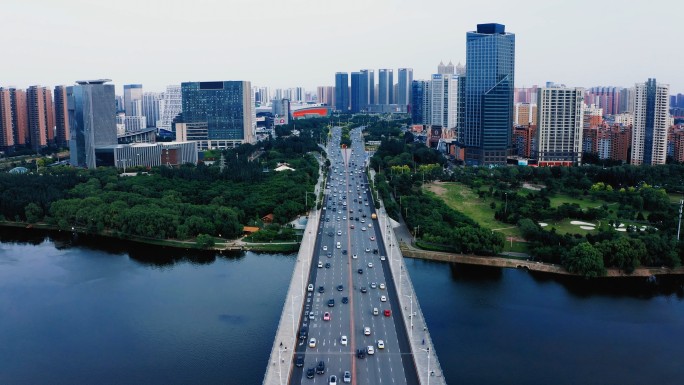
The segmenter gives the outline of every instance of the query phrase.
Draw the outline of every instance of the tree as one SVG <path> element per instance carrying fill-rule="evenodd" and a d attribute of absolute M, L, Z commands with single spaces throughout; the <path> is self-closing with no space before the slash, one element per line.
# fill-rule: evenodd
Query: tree
<path fill-rule="evenodd" d="M 606 271 L 601 253 L 593 246 L 587 242 L 583 242 L 573 247 L 564 259 L 563 263 L 566 269 L 572 273 L 581 275 L 587 278 L 593 278 L 606 275 Z"/>
<path fill-rule="evenodd" d="M 39 221 L 43 218 L 43 211 L 37 204 L 33 203 L 30 203 L 26 205 L 25 210 L 25 214 L 26 218 L 29 223 L 35 223 Z"/>
<path fill-rule="evenodd" d="M 196 243 L 197 247 L 204 249 L 212 248 L 215 244 L 214 239 L 209 235 L 205 234 L 201 234 L 196 237 Z"/>

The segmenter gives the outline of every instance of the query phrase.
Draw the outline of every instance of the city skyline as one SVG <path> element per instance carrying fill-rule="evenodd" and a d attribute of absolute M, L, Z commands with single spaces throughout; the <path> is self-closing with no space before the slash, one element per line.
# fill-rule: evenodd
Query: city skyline
<path fill-rule="evenodd" d="M 499 0 L 462 9 L 455 4 L 429 0 L 419 8 L 404 0 L 375 4 L 354 0 L 337 5 L 304 0 L 287 3 L 239 1 L 229 5 L 215 5 L 205 1 L 194 2 L 191 10 L 180 1 L 156 2 L 152 4 L 123 0 L 108 5 L 75 0 L 65 0 L 57 4 L 45 1 L 22 2 L 11 0 L 4 7 L 4 29 L 15 31 L 0 38 L 6 52 L 13 52 L 20 59 L 0 62 L 1 84 L 15 87 L 70 85 L 80 79 L 107 77 L 113 79 L 119 94 L 123 84 L 142 83 L 146 91 L 162 92 L 167 85 L 193 80 L 248 79 L 255 85 L 276 88 L 301 86 L 311 91 L 334 84 L 334 73 L 357 71 L 364 68 L 414 68 L 414 79 L 428 79 L 439 61 L 465 64 L 465 33 L 473 30 L 475 24 L 495 22 L 503 24 L 517 35 L 516 87 L 540 85 L 552 79 L 577 87 L 608 86 L 631 87 L 651 76 L 669 85 L 672 94 L 684 92 L 684 77 L 679 76 L 676 64 L 684 58 L 684 54 L 668 46 L 668 39 L 655 39 L 651 37 L 671 35 L 684 5 L 668 4 L 668 12 L 656 12 L 658 5 L 626 5 L 612 0 L 596 3 L 585 0 L 555 4 L 534 0 L 514 4 Z M 408 28 L 425 19 L 440 28 Z M 37 34 L 34 25 L 42 25 L 50 34 Z M 595 29 L 579 28 L 588 17 Z M 356 28 L 348 29 L 348 20 L 354 20 Z M 362 5 L 365 12 L 355 12 L 355 5 Z M 325 47 L 314 51 L 306 51 L 305 47 Z M 219 41 L 229 49 L 217 50 Z M 316 52 L 302 60 L 305 52 Z M 196 60 L 210 55 L 212 60 Z M 128 44 L 138 38 L 141 44 Z M 136 29 L 124 28 L 132 24 Z"/>

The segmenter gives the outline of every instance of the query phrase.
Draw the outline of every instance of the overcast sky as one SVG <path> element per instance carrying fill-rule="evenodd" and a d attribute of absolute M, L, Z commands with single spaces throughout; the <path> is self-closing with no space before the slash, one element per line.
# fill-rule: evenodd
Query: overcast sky
<path fill-rule="evenodd" d="M 334 72 L 367 69 L 413 67 L 415 79 L 427 79 L 441 60 L 465 63 L 465 33 L 474 29 L 478 23 L 497 22 L 516 35 L 516 86 L 520 87 L 552 81 L 570 86 L 588 87 L 598 85 L 631 86 L 650 77 L 671 85 L 671 93 L 684 92 L 684 52 L 682 48 L 684 0 L 496 0 L 474 1 L 437 0 L 122 0 L 2 0 L 0 4 L 0 86 L 16 86 L 70 84 L 79 79 L 111 78 L 120 94 L 123 83 L 142 83 L 146 91 L 162 91 L 167 84 L 178 84 L 183 81 L 228 80 L 250 80 L 255 85 L 282 88 L 302 86 L 311 91 L 320 85 L 334 85 Z"/>

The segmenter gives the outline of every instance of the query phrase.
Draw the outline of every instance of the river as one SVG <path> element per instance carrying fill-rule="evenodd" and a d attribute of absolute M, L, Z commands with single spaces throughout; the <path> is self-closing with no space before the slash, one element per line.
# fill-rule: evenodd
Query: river
<path fill-rule="evenodd" d="M 70 235 L 0 228 L 0 384 L 63 384 L 86 383 L 111 384 L 261 384 L 296 256 L 247 252 L 225 255 L 164 249 L 99 238 L 80 237 L 74 240 Z M 526 271 L 473 267 L 407 259 L 408 267 L 448 382 L 462 384 L 684 384 L 684 367 L 679 361 L 684 354 L 684 304 L 681 282 L 662 279 L 656 284 L 647 284 L 643 279 L 590 282 L 579 279 L 537 275 Z"/>

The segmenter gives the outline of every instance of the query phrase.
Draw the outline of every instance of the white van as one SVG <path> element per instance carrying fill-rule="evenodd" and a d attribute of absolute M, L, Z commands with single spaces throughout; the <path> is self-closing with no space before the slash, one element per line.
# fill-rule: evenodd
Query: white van
<path fill-rule="evenodd" d="M 336 243 L 336 248 L 339 249 L 341 249 L 341 243 L 339 242 Z"/>
<path fill-rule="evenodd" d="M 379 315 L 379 311 L 377 307 L 374 307 L 372 312 L 374 316 L 378 316 Z"/>

